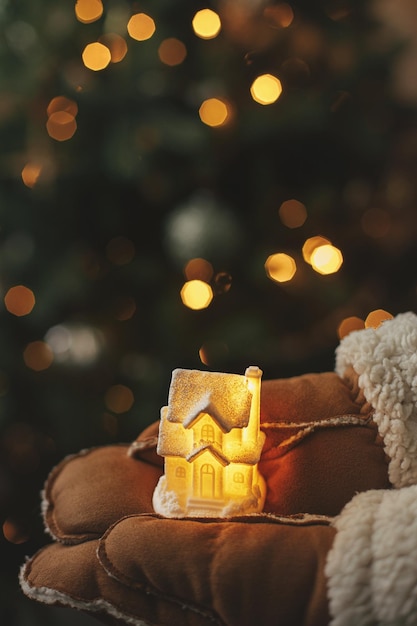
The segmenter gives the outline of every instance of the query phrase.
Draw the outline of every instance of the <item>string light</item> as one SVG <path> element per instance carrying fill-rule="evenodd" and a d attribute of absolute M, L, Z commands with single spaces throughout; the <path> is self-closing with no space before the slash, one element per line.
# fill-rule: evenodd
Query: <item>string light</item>
<path fill-rule="evenodd" d="M 130 36 L 134 39 L 140 41 L 144 41 L 150 39 L 153 35 L 155 33 L 156 27 L 154 20 L 148 15 L 144 13 L 137 13 L 132 16 L 129 20 L 127 26 L 127 30 Z"/>
<path fill-rule="evenodd" d="M 35 305 L 35 296 L 32 290 L 23 285 L 17 285 L 10 288 L 4 296 L 4 302 L 8 312 L 18 317 L 25 316 L 31 313 Z"/>
<path fill-rule="evenodd" d="M 385 320 L 393 319 L 393 315 L 387 311 L 383 309 L 375 309 L 369 313 L 365 320 L 365 328 L 378 328 Z"/>
<path fill-rule="evenodd" d="M 71 139 L 74 135 L 77 129 L 77 125 L 75 117 L 70 113 L 66 111 L 58 111 L 51 114 L 47 120 L 46 127 L 48 134 L 51 138 L 61 142 Z"/>
<path fill-rule="evenodd" d="M 196 35 L 202 39 L 213 39 L 218 35 L 221 29 L 221 20 L 218 14 L 210 9 L 207 8 L 197 11 L 192 20 L 192 26 Z"/>
<path fill-rule="evenodd" d="M 301 227 L 305 222 L 307 218 L 307 211 L 305 205 L 299 201 L 295 199 L 291 199 L 283 202 L 279 209 L 279 216 L 281 220 L 284 225 L 291 229 Z"/>
<path fill-rule="evenodd" d="M 341 251 L 330 243 L 316 247 L 311 256 L 311 264 L 314 270 L 319 273 L 325 275 L 331 274 L 337 272 L 340 268 L 343 262 L 343 257 Z"/>
<path fill-rule="evenodd" d="M 277 101 L 282 92 L 282 86 L 280 80 L 276 77 L 270 74 L 264 74 L 257 77 L 253 82 L 250 88 L 250 92 L 253 99 L 258 103 L 264 105 L 268 105 Z"/>
<path fill-rule="evenodd" d="M 162 41 L 158 49 L 158 56 L 162 63 L 169 66 L 176 66 L 181 64 L 185 59 L 187 55 L 187 50 L 185 44 L 181 41 L 175 38 L 167 38 Z"/>
<path fill-rule="evenodd" d="M 213 276 L 214 271 L 212 266 L 210 262 L 202 258 L 197 257 L 192 259 L 188 261 L 184 268 L 184 274 L 188 281 L 189 280 L 198 279 L 203 281 L 209 283 Z"/>
<path fill-rule="evenodd" d="M 131 389 L 125 385 L 121 384 L 117 384 L 108 388 L 105 394 L 104 400 L 107 408 L 114 413 L 119 414 L 124 413 L 130 410 L 134 403 L 134 395 Z"/>
<path fill-rule="evenodd" d="M 296 263 L 293 257 L 284 253 L 276 253 L 268 257 L 265 263 L 265 270 L 268 277 L 272 280 L 280 283 L 290 281 L 296 273 Z"/>
<path fill-rule="evenodd" d="M 111 61 L 111 53 L 108 47 L 102 43 L 97 41 L 89 44 L 85 47 L 82 53 L 82 59 L 85 66 L 89 69 L 95 71 L 99 71 L 104 69 L 108 66 Z"/>
<path fill-rule="evenodd" d="M 213 298 L 213 292 L 211 286 L 201 280 L 195 279 L 186 282 L 183 286 L 180 293 L 183 304 L 189 308 L 195 310 L 199 310 L 207 308 L 210 304 Z"/>
<path fill-rule="evenodd" d="M 42 171 L 42 167 L 40 164 L 29 162 L 23 168 L 21 174 L 22 179 L 24 184 L 29 188 L 33 188 L 36 184 Z"/>
<path fill-rule="evenodd" d="M 315 249 L 323 245 L 332 243 L 328 239 L 320 235 L 314 236 L 309 238 L 305 241 L 303 245 L 302 250 L 303 257 L 306 263 L 311 264 L 311 257 Z"/>
<path fill-rule="evenodd" d="M 23 358 L 27 367 L 35 371 L 41 371 L 50 367 L 54 358 L 53 352 L 47 343 L 39 340 L 40 341 L 33 341 L 27 345 L 23 353 Z"/>
<path fill-rule="evenodd" d="M 128 47 L 125 39 L 121 36 L 115 33 L 107 33 L 99 37 L 98 41 L 104 45 L 109 49 L 111 57 L 111 63 L 118 63 L 122 61 L 125 57 L 128 51 Z"/>
<path fill-rule="evenodd" d="M 216 127 L 224 125 L 227 121 L 229 117 L 229 110 L 228 106 L 224 101 L 217 98 L 211 98 L 204 101 L 199 108 L 199 115 L 202 122 L 211 127 Z"/>
<path fill-rule="evenodd" d="M 74 7 L 75 13 L 77 20 L 85 24 L 88 24 L 97 21 L 102 16 L 104 9 L 101 0 L 77 0 Z"/>
<path fill-rule="evenodd" d="M 49 118 L 53 113 L 61 111 L 65 111 L 71 115 L 75 118 L 78 112 L 78 107 L 77 103 L 73 100 L 64 96 L 57 96 L 52 98 L 47 107 L 47 114 Z"/>
<path fill-rule="evenodd" d="M 361 330 L 365 328 L 365 324 L 364 320 L 356 316 L 351 316 L 346 318 L 340 323 L 338 327 L 337 332 L 339 339 L 342 339 L 350 333 L 357 330 Z"/>

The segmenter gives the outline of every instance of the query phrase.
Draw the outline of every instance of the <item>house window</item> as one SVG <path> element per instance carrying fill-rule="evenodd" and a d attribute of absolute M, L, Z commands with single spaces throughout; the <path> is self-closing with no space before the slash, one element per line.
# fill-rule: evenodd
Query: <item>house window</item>
<path fill-rule="evenodd" d="M 175 476 L 179 478 L 185 478 L 186 474 L 186 471 L 184 467 L 177 467 L 175 472 Z"/>
<path fill-rule="evenodd" d="M 233 481 L 237 483 L 244 483 L 244 477 L 243 473 L 239 472 L 235 472 L 233 476 Z"/>
<path fill-rule="evenodd" d="M 201 437 L 203 441 L 213 442 L 214 440 L 214 430 L 213 426 L 209 424 L 206 424 L 202 426 L 201 433 Z"/>

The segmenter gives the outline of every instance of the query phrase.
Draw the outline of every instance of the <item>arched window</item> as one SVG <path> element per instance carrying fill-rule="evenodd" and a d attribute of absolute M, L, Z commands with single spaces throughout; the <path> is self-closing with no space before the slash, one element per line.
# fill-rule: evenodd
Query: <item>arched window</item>
<path fill-rule="evenodd" d="M 215 484 L 215 472 L 213 466 L 209 464 L 205 464 L 201 466 L 200 479 L 200 492 L 202 497 L 210 498 L 214 498 Z"/>
<path fill-rule="evenodd" d="M 184 467 L 178 466 L 180 467 L 177 467 L 175 472 L 175 476 L 179 478 L 185 478 L 186 474 L 186 471 Z"/>
<path fill-rule="evenodd" d="M 205 424 L 202 426 L 201 433 L 201 437 L 203 441 L 214 442 L 214 429 L 212 425 L 210 424 Z"/>
<path fill-rule="evenodd" d="M 244 477 L 243 473 L 239 472 L 235 472 L 233 475 L 233 481 L 237 483 L 244 483 Z"/>

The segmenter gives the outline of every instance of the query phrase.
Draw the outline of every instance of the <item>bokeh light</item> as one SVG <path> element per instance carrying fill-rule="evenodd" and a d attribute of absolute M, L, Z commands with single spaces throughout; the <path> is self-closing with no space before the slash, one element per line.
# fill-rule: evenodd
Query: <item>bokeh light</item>
<path fill-rule="evenodd" d="M 18 317 L 24 316 L 30 314 L 35 305 L 35 296 L 32 290 L 23 285 L 17 285 L 10 288 L 4 296 L 4 300 L 5 306 L 8 312 Z"/>
<path fill-rule="evenodd" d="M 76 117 L 78 113 L 78 107 L 77 103 L 73 100 L 64 96 L 57 96 L 51 99 L 47 107 L 47 114 L 49 118 L 55 112 L 64 111 L 70 114 L 74 117 Z"/>
<path fill-rule="evenodd" d="M 23 353 L 23 358 L 27 367 L 35 371 L 41 371 L 50 367 L 53 361 L 54 357 L 53 353 L 50 347 L 46 342 L 38 340 L 29 343 L 26 347 Z"/>
<path fill-rule="evenodd" d="M 29 188 L 33 188 L 36 184 L 39 178 L 42 171 L 42 165 L 32 162 L 28 162 L 23 168 L 21 174 L 22 179 L 24 184 Z"/>
<path fill-rule="evenodd" d="M 27 531 L 23 528 L 22 524 L 20 524 L 15 520 L 9 517 L 3 523 L 2 529 L 4 538 L 9 542 L 15 544 L 21 544 L 26 542 L 29 538 Z"/>
<path fill-rule="evenodd" d="M 212 264 L 208 261 L 202 258 L 194 258 L 187 262 L 184 268 L 184 274 L 187 280 L 198 279 L 207 283 L 211 281 L 214 272 Z"/>
<path fill-rule="evenodd" d="M 211 340 L 205 342 L 201 347 L 199 351 L 199 358 L 203 364 L 209 367 L 216 367 L 218 362 L 220 362 L 228 355 L 229 351 L 227 344 L 221 341 L 215 340 Z"/>
<path fill-rule="evenodd" d="M 264 105 L 268 105 L 277 101 L 282 92 L 282 86 L 280 80 L 276 77 L 270 74 L 264 74 L 257 77 L 253 82 L 250 88 L 250 92 L 253 99 L 258 103 Z"/>
<path fill-rule="evenodd" d="M 210 9 L 206 8 L 198 11 L 194 16 L 192 20 L 192 26 L 194 31 L 197 36 L 203 39 L 213 39 L 218 35 L 221 29 L 221 20 L 218 14 Z"/>
<path fill-rule="evenodd" d="M 202 103 L 199 109 L 199 115 L 202 122 L 209 126 L 214 127 L 221 126 L 227 122 L 229 117 L 229 108 L 225 101 L 215 98 L 209 98 Z"/>
<path fill-rule="evenodd" d="M 96 328 L 87 325 L 67 323 L 52 326 L 46 333 L 44 339 L 53 351 L 54 357 L 57 362 L 69 365 L 88 366 L 95 362 L 101 352 L 104 343 L 102 335 Z"/>
<path fill-rule="evenodd" d="M 136 311 L 137 307 L 134 298 L 130 297 L 126 297 L 118 300 L 115 304 L 114 317 L 119 321 L 126 321 L 132 318 Z"/>
<path fill-rule="evenodd" d="M 131 262 L 134 258 L 136 253 L 134 244 L 131 240 L 124 236 L 118 236 L 111 239 L 106 246 L 106 255 L 109 261 L 116 265 L 125 265 Z"/>
<path fill-rule="evenodd" d="M 181 64 L 185 59 L 187 55 L 187 50 L 185 44 L 177 38 L 167 38 L 162 41 L 158 49 L 158 56 L 162 63 L 169 66 L 176 66 Z"/>
<path fill-rule="evenodd" d="M 280 283 L 290 281 L 296 273 L 296 263 L 293 257 L 284 253 L 276 253 L 268 257 L 265 263 L 265 270 L 268 277 L 272 280 Z"/>
<path fill-rule="evenodd" d="M 361 219 L 361 226 L 365 234 L 373 238 L 380 238 L 385 236 L 389 233 L 391 226 L 391 219 L 387 210 L 374 207 L 366 210 Z"/>
<path fill-rule="evenodd" d="M 279 216 L 281 220 L 284 225 L 291 229 L 301 227 L 305 222 L 307 218 L 307 211 L 305 205 L 299 201 L 295 199 L 289 199 L 282 203 L 279 209 Z"/>
<path fill-rule="evenodd" d="M 118 63 L 122 61 L 125 57 L 128 51 L 128 46 L 126 40 L 121 36 L 115 33 L 107 33 L 101 36 L 100 36 L 98 41 L 104 45 L 109 49 L 111 57 L 111 63 Z"/>
<path fill-rule="evenodd" d="M 99 71 L 104 69 L 108 66 L 111 61 L 111 53 L 108 47 L 102 43 L 97 41 L 86 45 L 82 53 L 82 59 L 85 66 L 89 69 L 95 71 Z"/>
<path fill-rule="evenodd" d="M 271 5 L 264 8 L 263 15 L 273 27 L 280 28 L 285 28 L 289 27 L 292 23 L 294 19 L 294 13 L 292 7 L 288 3 L 280 2 L 275 5 Z"/>
<path fill-rule="evenodd" d="M 308 238 L 303 244 L 302 251 L 303 257 L 307 264 L 311 264 L 311 257 L 315 249 L 322 245 L 331 244 L 330 240 L 320 235 L 319 235 Z"/>
<path fill-rule="evenodd" d="M 77 20 L 81 22 L 86 24 L 94 22 L 98 20 L 102 16 L 104 8 L 101 0 L 77 0 L 74 7 L 75 13 Z"/>
<path fill-rule="evenodd" d="M 365 324 L 364 320 L 356 316 L 350 316 L 342 320 L 338 327 L 337 332 L 339 339 L 342 339 L 350 333 L 357 330 L 361 330 L 365 328 Z"/>
<path fill-rule="evenodd" d="M 314 250 L 311 256 L 311 264 L 314 270 L 319 273 L 325 275 L 331 274 L 337 272 L 340 268 L 343 262 L 343 257 L 341 251 L 336 247 L 331 244 L 324 244 L 326 245 L 319 246 Z"/>
<path fill-rule="evenodd" d="M 46 126 L 49 136 L 57 141 L 65 141 L 71 139 L 77 130 L 77 124 L 74 116 L 70 113 L 66 111 L 58 111 L 51 114 L 47 121 Z"/>
<path fill-rule="evenodd" d="M 393 319 L 393 315 L 387 311 L 383 309 L 375 309 L 369 313 L 365 320 L 365 328 L 378 328 L 385 320 Z"/>
<path fill-rule="evenodd" d="M 196 279 L 185 282 L 180 293 L 183 304 L 189 308 L 195 310 L 199 310 L 207 308 L 210 304 L 213 298 L 213 292 L 211 286 L 203 281 Z"/>
<path fill-rule="evenodd" d="M 128 32 L 131 37 L 136 40 L 140 41 L 144 41 L 150 39 L 153 35 L 155 33 L 156 27 L 155 23 L 152 17 L 144 13 L 137 13 L 132 16 L 129 20 L 127 27 Z"/>
<path fill-rule="evenodd" d="M 124 413 L 130 410 L 134 403 L 134 395 L 131 389 L 125 385 L 121 384 L 115 384 L 108 388 L 104 397 L 106 406 L 111 412 L 118 414 Z"/>

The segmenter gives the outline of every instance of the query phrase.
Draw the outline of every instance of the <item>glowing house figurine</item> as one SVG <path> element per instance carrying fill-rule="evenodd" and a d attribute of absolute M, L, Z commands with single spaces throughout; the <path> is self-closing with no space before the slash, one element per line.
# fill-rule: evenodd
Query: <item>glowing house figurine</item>
<path fill-rule="evenodd" d="M 165 472 L 157 484 L 153 497 L 153 505 L 156 512 L 168 517 L 200 516 L 225 517 L 260 512 L 264 503 L 266 491 L 265 482 L 257 467 L 265 437 L 260 430 L 260 395 L 262 371 L 256 365 L 246 369 L 245 376 L 232 374 L 180 369 L 173 370 L 167 406 L 162 408 L 157 452 L 164 457 Z"/>

